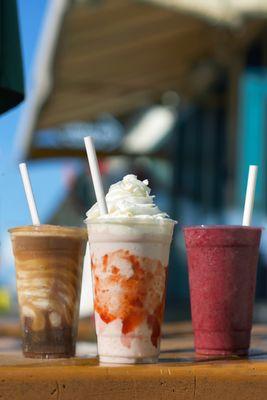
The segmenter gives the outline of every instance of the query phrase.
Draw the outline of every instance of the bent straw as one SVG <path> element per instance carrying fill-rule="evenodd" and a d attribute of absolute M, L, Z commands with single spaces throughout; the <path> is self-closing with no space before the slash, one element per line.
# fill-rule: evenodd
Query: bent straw
<path fill-rule="evenodd" d="M 27 169 L 27 167 L 25 163 L 20 163 L 19 166 L 23 183 L 24 188 L 27 200 L 30 213 L 33 225 L 40 225 L 40 222 L 33 194 L 29 176 Z"/>
<path fill-rule="evenodd" d="M 250 226 L 252 217 L 254 202 L 256 183 L 257 178 L 258 166 L 254 165 L 250 165 L 249 170 L 247 185 L 245 202 L 242 225 L 245 226 Z"/>
<path fill-rule="evenodd" d="M 102 182 L 100 174 L 99 167 L 96 154 L 95 149 L 92 138 L 88 136 L 84 138 L 84 139 L 87 155 L 90 168 L 94 187 L 96 197 L 99 209 L 100 215 L 104 215 L 108 214 L 108 211 L 104 193 Z"/>

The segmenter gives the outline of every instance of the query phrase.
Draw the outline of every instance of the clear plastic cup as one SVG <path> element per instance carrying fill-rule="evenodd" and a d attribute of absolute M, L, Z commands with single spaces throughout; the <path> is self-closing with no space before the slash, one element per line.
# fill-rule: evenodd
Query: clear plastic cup
<path fill-rule="evenodd" d="M 128 219 L 124 222 L 119 221 L 103 222 L 87 222 L 93 279 L 95 316 L 99 358 L 101 362 L 116 363 L 148 363 L 157 361 L 160 349 L 161 327 L 164 312 L 165 302 L 167 268 L 174 223 L 173 221 L 144 223 Z"/>
<path fill-rule="evenodd" d="M 43 225 L 38 226 L 26 226 L 10 229 L 16 268 L 17 286 L 23 343 L 23 352 L 25 357 L 38 358 L 51 358 L 70 357 L 75 355 L 75 350 L 80 298 L 83 260 L 87 238 L 86 229 Z"/>
<path fill-rule="evenodd" d="M 250 343 L 258 257 L 259 253 L 259 247 L 262 229 L 256 227 L 234 226 L 192 226 L 184 229 L 185 239 L 188 261 L 192 318 L 196 352 L 201 354 L 216 355 L 247 354 Z"/>

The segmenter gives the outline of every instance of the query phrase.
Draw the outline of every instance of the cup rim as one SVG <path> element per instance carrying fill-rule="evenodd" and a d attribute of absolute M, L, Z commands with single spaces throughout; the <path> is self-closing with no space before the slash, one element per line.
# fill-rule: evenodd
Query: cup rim
<path fill-rule="evenodd" d="M 26 225 L 10 228 L 9 227 L 8 232 L 12 235 L 22 236 L 26 236 L 37 235 L 41 237 L 48 236 L 74 237 L 74 238 L 87 240 L 87 233 L 86 228 L 69 226 L 64 226 L 45 224 L 39 225 Z"/>
<path fill-rule="evenodd" d="M 194 229 L 195 231 L 196 229 L 203 230 L 221 230 L 227 230 L 225 229 L 232 230 L 238 229 L 249 230 L 260 230 L 262 231 L 266 229 L 263 227 L 258 226 L 254 226 L 234 225 L 190 225 L 188 226 L 184 226 L 182 229 L 185 231 Z"/>
<path fill-rule="evenodd" d="M 129 224 L 134 225 L 157 225 L 166 226 L 170 225 L 175 226 L 178 222 L 174 220 L 166 218 L 164 219 L 151 219 L 127 217 L 121 218 L 122 217 L 117 217 L 107 218 L 103 217 L 103 218 L 88 219 L 87 217 L 84 221 L 84 222 L 87 226 L 90 225 L 99 225 L 103 224 L 118 225 L 125 225 Z"/>

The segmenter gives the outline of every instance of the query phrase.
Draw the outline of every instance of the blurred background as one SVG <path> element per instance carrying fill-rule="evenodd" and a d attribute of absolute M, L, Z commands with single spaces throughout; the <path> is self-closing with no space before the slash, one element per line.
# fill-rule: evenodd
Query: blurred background
<path fill-rule="evenodd" d="M 249 164 L 259 164 L 259 170 L 254 217 L 254 225 L 267 226 L 267 158 L 266 154 L 267 110 L 267 0 L 17 0 L 26 93 L 25 102 L 0 117 L 0 314 L 17 315 L 15 273 L 8 228 L 31 223 L 17 164 L 25 160 L 28 165 L 41 219 L 45 223 L 82 226 L 85 214 L 95 201 L 83 143 L 83 136 L 92 135 L 95 141 L 105 189 L 128 173 L 135 173 L 140 180 L 148 178 L 159 207 L 179 222 L 174 236 L 169 271 L 166 318 L 170 320 L 190 319 L 187 269 L 182 227 L 191 224 L 241 224 L 246 182 Z M 255 321 L 267 322 L 267 235 L 265 231 L 262 240 L 256 298 Z M 87 260 L 83 302 L 89 311 L 90 274 Z"/>

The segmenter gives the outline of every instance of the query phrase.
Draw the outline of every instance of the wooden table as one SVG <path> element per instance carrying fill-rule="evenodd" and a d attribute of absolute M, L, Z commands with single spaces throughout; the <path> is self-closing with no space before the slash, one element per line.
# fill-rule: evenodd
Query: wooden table
<path fill-rule="evenodd" d="M 267 326 L 255 326 L 253 330 L 252 349 L 249 358 L 213 359 L 195 357 L 193 350 L 193 341 L 190 324 L 182 324 L 169 324 L 164 326 L 164 337 L 162 343 L 162 352 L 159 364 L 153 365 L 121 366 L 110 365 L 100 366 L 95 356 L 88 356 L 96 351 L 96 343 L 80 342 L 78 346 L 78 357 L 70 360 L 38 360 L 24 359 L 21 355 L 19 349 L 19 341 L 16 337 L 17 328 L 8 328 L 4 332 L 10 332 L 13 337 L 1 337 L 0 342 L 0 400 L 40 400 L 44 399 L 71 400 L 86 399 L 143 400 L 173 399 L 190 400 L 207 400 L 211 399 L 234 400 L 244 399 L 267 400 Z M 88 336 L 88 329 L 80 329 L 80 339 L 85 340 Z"/>

